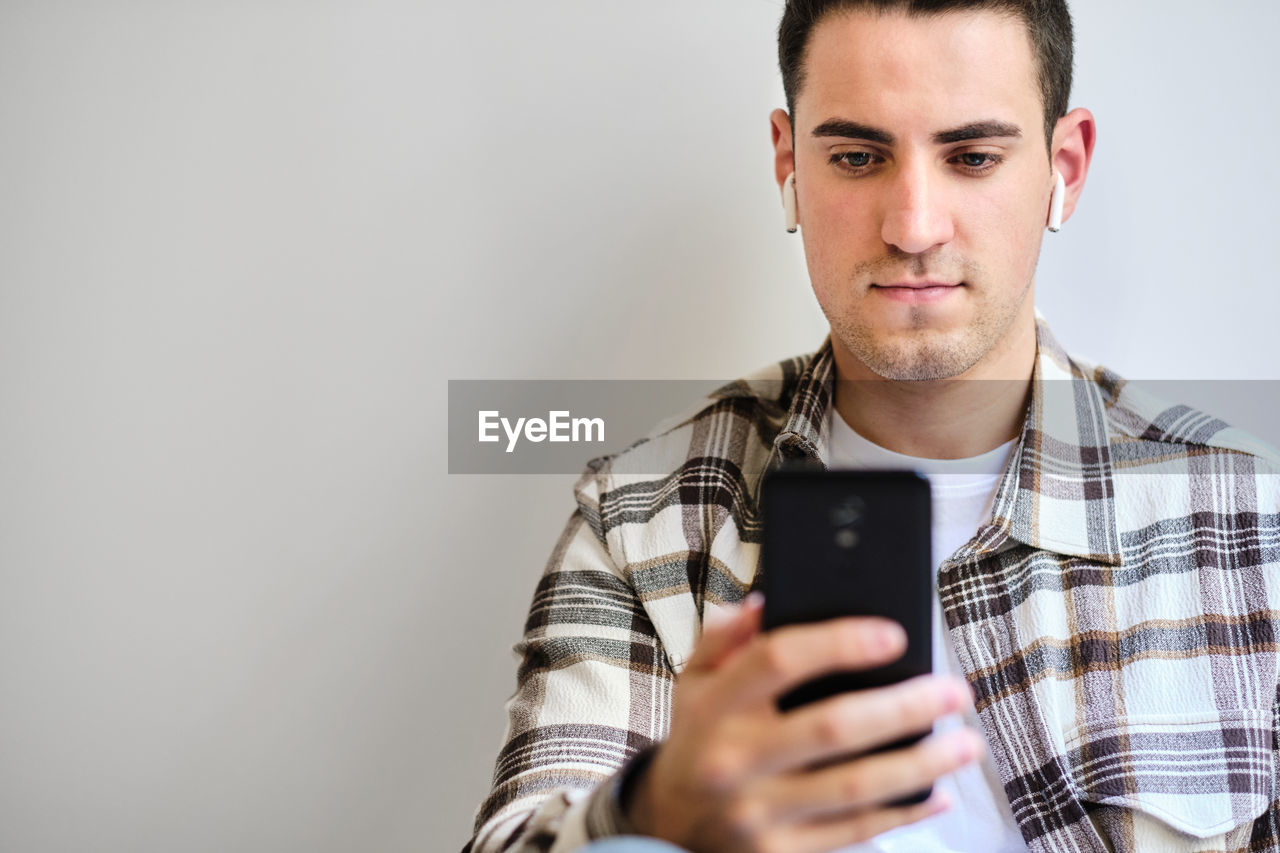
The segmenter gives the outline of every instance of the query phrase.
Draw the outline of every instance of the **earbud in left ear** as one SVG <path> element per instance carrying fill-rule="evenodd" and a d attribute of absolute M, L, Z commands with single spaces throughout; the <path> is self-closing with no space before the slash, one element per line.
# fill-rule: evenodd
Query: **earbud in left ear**
<path fill-rule="evenodd" d="M 1052 194 L 1048 225 L 1050 231 L 1056 233 L 1060 231 L 1062 226 L 1066 187 L 1064 179 L 1061 173 L 1055 171 L 1055 186 Z"/>

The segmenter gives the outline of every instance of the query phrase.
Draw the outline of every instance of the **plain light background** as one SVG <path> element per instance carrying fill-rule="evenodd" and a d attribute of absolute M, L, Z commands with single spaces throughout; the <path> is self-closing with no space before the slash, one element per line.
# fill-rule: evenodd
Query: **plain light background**
<path fill-rule="evenodd" d="M 774 45 L 781 0 L 579 2 L 43 2 L 0 4 L 0 799 L 0 849 L 7 851 L 448 851 L 461 847 L 490 776 L 516 667 L 510 653 L 539 573 L 572 506 L 571 477 L 449 477 L 445 459 L 446 380 L 470 378 L 728 378 L 817 345 L 826 327 L 809 290 L 798 237 L 786 236 L 772 174 L 767 113 L 782 102 Z M 1280 8 L 1270 1 L 1077 0 L 1078 72 L 1074 103 L 1095 110 L 1101 139 L 1083 203 L 1062 234 L 1045 239 L 1037 300 L 1065 345 L 1133 377 L 1276 378 L 1276 216 Z"/>

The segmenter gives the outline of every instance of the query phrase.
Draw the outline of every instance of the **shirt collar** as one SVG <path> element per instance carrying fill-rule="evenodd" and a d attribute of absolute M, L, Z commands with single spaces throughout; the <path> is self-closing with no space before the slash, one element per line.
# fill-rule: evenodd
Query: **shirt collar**
<path fill-rule="evenodd" d="M 1115 514 L 1114 484 L 1106 418 L 1106 399 L 1088 373 L 1068 356 L 1037 311 L 1037 352 L 1030 399 L 1020 436 L 1000 481 L 989 525 L 979 531 L 977 553 L 999 551 L 1009 538 L 1036 548 L 1113 565 L 1121 564 L 1121 550 Z M 765 471 L 784 464 L 829 467 L 829 419 L 836 369 L 829 335 L 795 382 L 785 422 L 776 437 Z"/>

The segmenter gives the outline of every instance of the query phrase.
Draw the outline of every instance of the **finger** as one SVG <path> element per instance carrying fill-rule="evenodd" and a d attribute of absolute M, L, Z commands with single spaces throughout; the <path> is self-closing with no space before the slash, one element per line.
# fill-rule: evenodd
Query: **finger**
<path fill-rule="evenodd" d="M 950 798 L 944 793 L 936 791 L 933 795 L 923 803 L 906 806 L 873 809 L 835 819 L 792 825 L 783 830 L 776 849 L 808 853 L 823 853 L 867 840 L 897 827 L 916 822 L 943 812 L 951 807 Z"/>
<path fill-rule="evenodd" d="M 756 591 L 748 594 L 741 604 L 736 607 L 705 617 L 703 624 L 703 633 L 686 665 L 687 670 L 712 670 L 717 668 L 732 654 L 748 642 L 760 629 L 763 607 L 763 595 Z"/>
<path fill-rule="evenodd" d="M 961 710 L 971 702 L 971 691 L 961 679 L 926 675 L 885 687 L 852 692 L 813 703 L 783 715 L 775 734 L 771 738 L 760 757 L 765 773 L 793 770 L 835 757 L 855 754 L 929 730 L 938 717 Z"/>
<path fill-rule="evenodd" d="M 816 677 L 836 672 L 861 670 L 884 665 L 900 657 L 906 648 L 906 634 L 900 626 L 888 620 L 872 617 L 851 617 L 818 623 L 781 627 L 755 637 L 744 652 L 726 666 L 722 687 L 724 701 L 730 706 L 749 707 L 767 700 L 771 702 L 788 690 Z"/>
<path fill-rule="evenodd" d="M 779 777 L 767 783 L 770 788 L 761 795 L 774 809 L 772 816 L 779 820 L 798 820 L 818 818 L 891 802 L 929 788 L 937 778 L 974 761 L 985 750 L 985 743 L 977 732 L 964 728 L 942 735 L 932 736 L 908 748 L 867 755 L 822 769 Z"/>

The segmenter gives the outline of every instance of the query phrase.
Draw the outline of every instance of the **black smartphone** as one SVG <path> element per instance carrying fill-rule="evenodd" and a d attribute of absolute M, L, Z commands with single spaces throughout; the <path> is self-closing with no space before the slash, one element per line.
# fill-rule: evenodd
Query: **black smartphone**
<path fill-rule="evenodd" d="M 881 668 L 829 675 L 800 686 L 780 698 L 779 707 L 783 711 L 846 691 L 881 687 L 932 671 L 932 629 L 933 569 L 931 553 L 931 503 L 929 481 L 917 472 L 866 470 L 833 471 L 782 468 L 768 473 L 762 487 L 763 542 L 761 556 L 765 599 L 763 619 L 765 630 L 792 624 L 817 622 L 845 616 L 880 616 L 899 622 L 908 634 L 908 648 L 901 658 Z M 927 732 L 881 746 L 874 751 L 897 749 L 919 741 Z M 921 803 L 930 794 L 928 790 L 896 802 Z"/>

